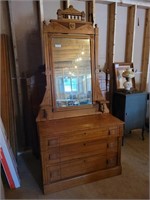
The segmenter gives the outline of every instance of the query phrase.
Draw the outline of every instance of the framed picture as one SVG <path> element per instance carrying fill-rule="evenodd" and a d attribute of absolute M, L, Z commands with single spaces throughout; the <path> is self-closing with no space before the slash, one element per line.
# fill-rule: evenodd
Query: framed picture
<path fill-rule="evenodd" d="M 123 63 L 119 62 L 121 63 L 113 63 L 114 67 L 113 65 L 114 69 L 114 77 L 115 81 L 114 79 L 115 84 L 115 88 L 116 90 L 120 89 L 124 89 L 123 83 L 127 80 L 122 76 L 122 73 L 128 68 L 132 68 L 134 71 L 133 64 L 134 63 Z M 135 78 L 132 78 L 132 88 L 135 89 Z"/>

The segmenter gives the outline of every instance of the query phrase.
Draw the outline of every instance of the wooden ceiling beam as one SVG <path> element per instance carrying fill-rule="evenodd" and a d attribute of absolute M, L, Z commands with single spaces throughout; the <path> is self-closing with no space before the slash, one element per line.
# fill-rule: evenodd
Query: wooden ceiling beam
<path fill-rule="evenodd" d="M 95 3 L 107 4 L 116 3 L 119 5 L 123 5 L 127 6 L 136 5 L 139 7 L 148 8 L 150 8 L 150 2 L 147 0 L 131 0 L 133 1 L 129 0 L 95 0 Z M 81 1 L 85 1 L 85 2 L 88 0 L 79 0 Z"/>

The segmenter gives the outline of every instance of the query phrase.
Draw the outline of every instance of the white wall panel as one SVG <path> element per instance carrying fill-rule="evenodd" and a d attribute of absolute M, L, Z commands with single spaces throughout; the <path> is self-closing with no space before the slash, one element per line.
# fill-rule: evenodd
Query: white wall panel
<path fill-rule="evenodd" d="M 32 74 L 33 73 L 37 70 L 38 66 L 42 64 L 41 55 L 41 46 L 40 39 L 39 24 L 37 16 L 36 3 L 35 1 L 12 1 L 11 4 L 11 10 L 12 16 L 11 20 L 13 21 L 17 46 L 18 59 L 19 63 L 20 73 L 24 72 Z"/>
<path fill-rule="evenodd" d="M 135 79 L 137 86 L 138 87 L 141 80 L 141 69 L 142 59 L 143 43 L 144 32 L 145 16 L 145 10 L 140 8 L 138 8 L 137 11 L 136 20 L 136 24 L 135 29 L 136 27 L 135 34 L 134 50 L 133 61 L 135 70 L 137 70 L 137 72 L 135 78 Z"/>
<path fill-rule="evenodd" d="M 76 0 L 70 0 L 70 5 L 73 5 L 74 8 L 80 11 L 84 11 L 85 13 L 85 2 L 83 2 Z"/>
<path fill-rule="evenodd" d="M 57 19 L 57 10 L 61 8 L 61 5 L 60 0 L 43 0 L 43 4 L 44 16 L 44 20 L 49 21 L 51 19 Z"/>
<path fill-rule="evenodd" d="M 126 37 L 127 21 L 127 7 L 119 6 L 117 6 L 117 15 L 116 28 L 115 45 L 115 56 L 114 58 L 115 62 L 124 62 L 125 60 L 125 53 Z"/>
<path fill-rule="evenodd" d="M 107 39 L 107 25 L 108 15 L 107 17 L 108 13 L 108 6 L 103 4 L 99 4 L 97 3 L 95 7 L 95 22 L 98 26 L 99 30 L 99 43 L 98 48 L 99 46 L 98 53 L 98 65 L 100 65 L 100 67 L 102 70 L 105 66 L 106 60 L 106 55 Z"/>

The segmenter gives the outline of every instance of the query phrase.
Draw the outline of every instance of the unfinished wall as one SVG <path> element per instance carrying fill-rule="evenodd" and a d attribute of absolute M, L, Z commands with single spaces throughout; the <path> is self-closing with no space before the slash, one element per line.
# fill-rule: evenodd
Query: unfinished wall
<path fill-rule="evenodd" d="M 117 62 L 125 62 L 125 53 L 126 37 L 127 21 L 127 7 L 123 6 L 117 6 L 117 14 L 116 19 L 117 17 L 116 23 L 116 27 L 115 44 L 115 54 L 114 61 Z"/>
<path fill-rule="evenodd" d="M 54 0 L 48 1 L 50 0 L 44 0 L 43 3 L 44 16 L 44 20 L 49 21 L 51 19 L 57 19 L 57 14 L 56 14 L 58 9 L 62 7 L 61 6 L 60 0 L 56 1 Z"/>
<path fill-rule="evenodd" d="M 12 148 L 14 154 L 16 155 L 17 149 L 17 130 L 18 132 L 17 123 L 17 119 L 19 115 L 18 108 L 18 95 L 16 80 L 15 78 L 16 74 L 14 63 L 14 57 L 13 52 L 12 41 L 10 25 L 8 7 L 8 5 L 6 1 L 1 1 L 0 4 L 0 17 L 1 21 L 0 26 L 1 42 L 1 47 L 3 50 L 0 55 L 1 55 L 1 59 L 0 74 L 3 77 L 0 77 L 1 82 L 0 87 L 4 87 L 0 89 L 1 93 L 0 100 L 0 111 L 1 115 L 6 131 L 6 136 L 8 139 Z"/>
<path fill-rule="evenodd" d="M 138 89 L 140 88 L 141 76 L 142 71 L 141 70 L 142 60 L 143 44 L 144 31 L 145 17 L 145 9 L 138 8 L 137 11 L 136 19 L 135 34 L 134 48 L 133 61 L 135 70 L 137 70 L 137 72 L 135 78 L 136 84 Z"/>
<path fill-rule="evenodd" d="M 15 34 L 17 46 L 18 59 L 19 63 L 20 74 L 24 73 L 27 74 L 32 74 L 37 70 L 38 66 L 42 63 L 41 58 L 41 48 L 40 37 L 38 17 L 37 10 L 37 6 L 35 1 L 12 1 L 11 8 L 12 15 L 12 19 L 14 27 Z"/>
<path fill-rule="evenodd" d="M 102 69 L 105 67 L 107 68 L 107 66 L 105 66 L 106 62 L 106 56 L 107 48 L 106 50 L 107 44 L 107 27 L 108 23 L 107 25 L 108 20 L 107 22 L 108 10 L 108 5 L 100 4 L 97 3 L 95 7 L 95 15 L 96 13 L 95 20 L 95 24 L 97 24 L 99 29 L 99 40 L 98 49 L 99 47 L 98 52 L 98 64 L 101 70 Z"/>
<path fill-rule="evenodd" d="M 18 132 L 18 151 L 23 151 L 30 147 L 33 142 L 33 115 L 29 99 L 30 97 L 31 88 L 36 84 L 34 78 L 31 86 L 31 83 L 28 88 L 27 82 L 27 78 L 35 75 L 39 69 L 42 63 L 41 44 L 40 34 L 37 10 L 37 2 L 33 1 L 11 1 L 9 5 L 11 20 L 13 33 L 14 43 L 14 47 L 16 47 L 15 57 L 16 69 L 17 75 L 16 75 L 18 91 L 18 95 L 19 103 L 18 101 L 19 109 L 19 116 L 17 119 L 17 127 L 21 126 Z M 38 99 L 38 94 L 36 98 Z"/>
<path fill-rule="evenodd" d="M 4 33 L 8 35 L 10 35 L 10 29 L 9 24 L 8 11 L 6 2 L 2 1 L 0 1 L 0 32 L 1 34 Z"/>
<path fill-rule="evenodd" d="M 61 8 L 61 0 L 49 0 L 51 1 L 47 0 L 44 0 L 43 3 L 44 16 L 44 20 L 49 21 L 51 19 L 57 19 L 57 10 Z M 81 2 L 80 0 L 80 2 L 76 0 L 71 0 L 67 3 L 69 3 L 69 5 L 73 5 L 75 9 L 82 11 L 85 11 L 85 2 Z"/>
<path fill-rule="evenodd" d="M 23 74 L 24 73 L 26 77 L 30 77 L 35 74 L 39 67 L 42 63 L 41 40 L 39 26 L 38 11 L 37 2 L 29 0 L 30 1 L 18 1 L 13 0 L 11 3 L 11 19 L 13 23 L 13 28 L 15 33 L 17 48 L 19 69 L 20 73 L 19 79 L 25 81 Z M 108 10 L 109 4 L 104 4 L 100 2 L 95 4 L 95 23 L 98 24 L 99 30 L 99 44 L 98 63 L 101 69 L 108 68 L 106 65 L 106 59 L 108 50 L 107 46 L 108 42 L 107 40 L 108 30 Z M 117 8 L 116 29 L 115 42 L 115 59 L 116 62 L 124 62 L 125 58 L 126 28 L 127 30 L 127 6 L 122 6 L 118 5 Z M 144 24 L 145 18 L 145 9 L 139 8 L 137 9 L 136 22 L 135 38 L 134 47 L 134 54 L 133 59 L 135 70 L 136 68 L 139 73 L 136 74 L 136 83 L 139 87 L 141 79 L 141 65 L 143 45 Z M 61 8 L 61 0 L 43 0 L 43 4 L 44 18 L 46 20 L 52 19 L 56 19 L 57 17 L 56 13 L 57 9 Z M 10 36 L 10 30 L 8 20 L 8 12 L 6 2 L 0 1 L 1 9 L 1 13 L 0 11 L 2 22 L 0 32 L 2 33 L 8 33 Z M 84 1 L 70 0 L 69 3 L 74 6 L 75 9 L 86 12 L 86 2 Z M 25 143 L 20 140 L 20 146 L 25 146 Z M 23 138 L 21 134 L 22 140 L 28 140 L 24 134 Z M 23 95 L 26 95 L 25 90 L 23 90 Z M 31 131 L 28 133 L 28 137 L 30 137 Z M 24 101 L 25 103 L 27 99 L 25 97 Z M 38 92 L 34 96 L 38 96 Z M 25 109 L 27 108 L 25 104 Z M 27 119 L 27 115 L 25 119 Z"/>
<path fill-rule="evenodd" d="M 78 1 L 74 0 L 70 0 L 70 5 L 73 5 L 76 10 L 77 8 L 77 10 L 86 12 L 85 6 L 85 2 Z"/>

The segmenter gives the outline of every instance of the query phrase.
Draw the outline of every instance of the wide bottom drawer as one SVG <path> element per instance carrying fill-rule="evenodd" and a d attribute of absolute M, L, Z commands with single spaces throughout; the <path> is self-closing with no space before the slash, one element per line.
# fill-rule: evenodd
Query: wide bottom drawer
<path fill-rule="evenodd" d="M 87 158 L 81 159 L 77 159 L 70 162 L 63 163 L 61 166 L 61 178 L 64 179 L 70 177 L 77 176 L 75 175 L 80 175 L 86 173 L 87 173 L 98 170 L 105 169 L 107 164 L 106 160 L 106 156 L 96 155 L 98 156 L 85 157 Z"/>
<path fill-rule="evenodd" d="M 105 156 L 100 155 L 96 155 L 94 156 L 86 157 L 82 159 L 76 159 L 71 161 L 63 162 L 62 163 L 49 166 L 46 169 L 46 174 L 47 174 L 45 183 L 49 183 L 54 182 L 65 179 L 73 177 L 78 176 L 92 172 L 104 169 L 111 167 L 113 167 L 117 165 L 117 155 L 112 156 L 114 157 L 108 158 Z"/>
<path fill-rule="evenodd" d="M 44 194 L 46 194 L 50 192 L 55 192 L 70 188 L 75 186 L 79 186 L 79 185 L 88 183 L 99 180 L 110 177 L 111 177 L 122 174 L 121 173 L 122 169 L 121 165 L 114 166 L 116 167 L 100 170 L 83 175 L 74 177 L 69 179 L 61 180 L 56 182 L 44 184 L 43 186 L 44 192 Z"/>

